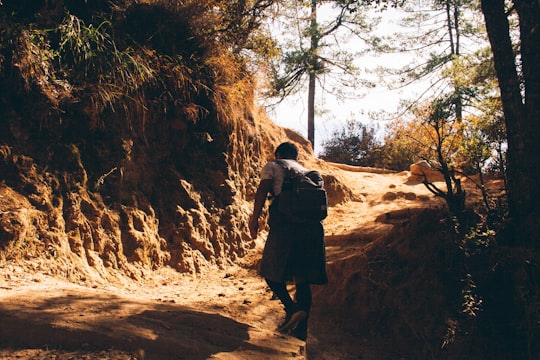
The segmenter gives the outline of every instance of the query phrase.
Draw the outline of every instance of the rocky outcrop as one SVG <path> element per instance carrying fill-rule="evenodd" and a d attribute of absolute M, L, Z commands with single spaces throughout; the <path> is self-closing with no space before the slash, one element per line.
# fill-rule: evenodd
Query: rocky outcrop
<path fill-rule="evenodd" d="M 410 166 L 411 179 L 422 181 L 426 181 L 430 183 L 440 181 L 444 181 L 444 176 L 440 171 L 433 167 L 430 163 L 425 160 L 422 160 L 415 163 Z"/>
<path fill-rule="evenodd" d="M 92 271 L 105 279 L 110 272 L 121 271 L 134 278 L 141 276 L 139 270 L 169 266 L 182 272 L 197 272 L 208 266 L 223 266 L 245 256 L 255 245 L 246 228 L 260 171 L 265 162 L 272 158 L 275 146 L 286 139 L 299 144 L 302 161 L 312 161 L 313 153 L 308 141 L 293 131 L 275 126 L 255 104 L 253 79 L 241 63 L 223 49 L 211 46 L 203 34 L 196 33 L 197 17 L 162 4 L 144 5 L 126 2 L 125 7 L 105 8 L 87 17 L 33 14 L 39 21 L 30 25 L 32 19 L 5 16 L 0 7 L 0 25 L 8 30 L 0 38 L 0 228 L 0 246 L 8 259 L 41 257 L 49 261 L 48 270 L 71 277 L 86 277 Z M 322 171 L 329 185 L 331 205 L 344 201 L 351 195 L 333 174 Z M 69 42 L 69 36 L 97 36 L 87 41 L 101 56 L 79 59 L 82 49 Z M 96 31 L 91 21 L 101 22 L 102 11 L 112 11 L 114 16 Z M 166 31 L 157 25 L 170 26 L 176 41 L 165 41 Z M 54 36 L 64 37 L 66 41 L 61 48 Z M 189 11 L 206 11 L 195 3 Z M 138 31 L 128 32 L 135 23 Z M 56 30 L 40 32 L 39 27 Z M 140 41 L 134 49 L 133 37 Z M 193 33 L 178 32 L 179 27 Z M 184 56 L 186 51 L 192 51 L 190 58 Z M 63 11 L 61 6 L 49 11 Z"/>

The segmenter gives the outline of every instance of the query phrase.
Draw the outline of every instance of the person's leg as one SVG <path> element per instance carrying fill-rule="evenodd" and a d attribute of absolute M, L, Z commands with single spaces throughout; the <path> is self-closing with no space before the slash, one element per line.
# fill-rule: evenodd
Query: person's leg
<path fill-rule="evenodd" d="M 296 282 L 296 292 L 295 296 L 297 304 L 301 310 L 305 311 L 306 317 L 299 322 L 293 330 L 293 335 L 298 338 L 305 341 L 307 339 L 308 327 L 308 321 L 311 308 L 312 304 L 312 294 L 310 284 L 304 281 Z"/>
<path fill-rule="evenodd" d="M 286 287 L 286 283 L 279 282 L 275 282 L 268 279 L 265 279 L 268 285 L 272 291 L 274 293 L 284 306 L 286 311 L 291 311 L 296 310 L 297 307 L 295 303 L 292 299 Z"/>
<path fill-rule="evenodd" d="M 307 282 L 304 281 L 296 283 L 296 291 L 295 298 L 298 305 L 301 309 L 309 313 L 312 305 L 312 294 L 310 284 Z"/>
<path fill-rule="evenodd" d="M 273 292 L 279 299 L 281 301 L 285 308 L 286 315 L 284 321 L 278 326 L 278 330 L 282 332 L 287 332 L 295 328 L 298 324 L 301 321 L 307 316 L 306 312 L 301 309 L 296 302 L 294 302 L 289 293 L 286 287 L 285 283 L 274 282 L 267 279 L 265 279 L 268 285 Z"/>

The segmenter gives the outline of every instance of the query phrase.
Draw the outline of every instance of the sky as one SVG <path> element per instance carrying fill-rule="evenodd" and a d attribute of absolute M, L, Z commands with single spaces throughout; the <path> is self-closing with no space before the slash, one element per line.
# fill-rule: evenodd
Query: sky
<path fill-rule="evenodd" d="M 366 95 L 353 99 L 339 100 L 330 95 L 326 94 L 319 98 L 316 105 L 319 110 L 324 109 L 324 114 L 315 116 L 315 153 L 319 154 L 323 147 L 323 143 L 331 138 L 333 133 L 344 128 L 348 119 L 352 119 L 370 126 L 378 126 L 382 129 L 393 118 L 385 118 L 385 120 L 372 120 L 369 113 L 383 110 L 390 113 L 396 112 L 401 99 L 407 97 L 400 91 L 392 91 L 381 87 L 370 90 Z M 268 116 L 278 125 L 295 130 L 307 138 L 307 90 L 288 98 L 275 108 L 267 110 Z"/>

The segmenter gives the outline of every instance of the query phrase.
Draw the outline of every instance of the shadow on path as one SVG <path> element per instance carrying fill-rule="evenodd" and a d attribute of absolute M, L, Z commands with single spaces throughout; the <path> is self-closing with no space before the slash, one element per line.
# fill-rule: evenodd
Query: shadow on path
<path fill-rule="evenodd" d="M 100 295 L 85 296 L 68 294 L 60 297 L 43 298 L 32 303 L 25 302 L 24 297 L 10 298 L 0 302 L 0 348 L 25 349 L 29 348 L 73 350 L 82 349 L 93 351 L 107 350 L 112 348 L 138 354 L 146 359 L 207 359 L 213 354 L 233 351 L 239 348 L 249 339 L 248 326 L 221 315 L 199 312 L 189 308 L 172 304 L 134 302 L 112 295 Z"/>

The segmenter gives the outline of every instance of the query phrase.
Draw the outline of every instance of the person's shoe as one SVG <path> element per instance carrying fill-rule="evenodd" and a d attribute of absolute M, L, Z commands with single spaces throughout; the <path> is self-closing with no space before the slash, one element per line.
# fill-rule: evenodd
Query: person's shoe
<path fill-rule="evenodd" d="M 293 304 L 289 309 L 285 308 L 285 317 L 283 321 L 277 326 L 276 330 L 278 330 L 285 326 L 290 320 L 293 314 L 301 309 L 294 302 Z"/>
<path fill-rule="evenodd" d="M 278 328 L 278 331 L 282 333 L 287 333 L 291 330 L 295 329 L 299 323 L 307 317 L 307 313 L 306 312 L 302 310 L 298 310 L 292 314 L 288 320 L 288 322 L 286 318 L 286 321 L 283 325 Z"/>
<path fill-rule="evenodd" d="M 278 331 L 286 325 L 290 320 L 293 314 L 293 312 L 286 312 L 285 318 L 284 319 L 277 327 L 277 329 Z"/>
<path fill-rule="evenodd" d="M 303 340 L 301 341 L 306 341 L 308 336 L 308 321 L 307 316 L 304 320 L 300 321 L 296 327 L 291 331 L 291 335 L 298 339 Z"/>

